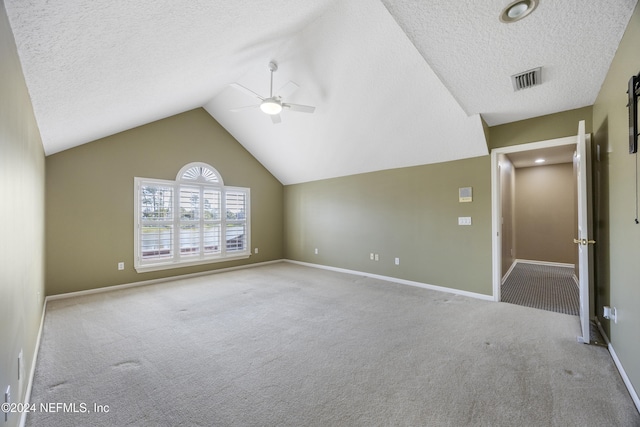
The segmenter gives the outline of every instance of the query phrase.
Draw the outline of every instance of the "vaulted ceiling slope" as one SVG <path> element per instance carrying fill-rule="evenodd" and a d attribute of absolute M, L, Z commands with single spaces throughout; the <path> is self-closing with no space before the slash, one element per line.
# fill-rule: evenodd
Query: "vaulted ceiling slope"
<path fill-rule="evenodd" d="M 246 0 L 239 2 L 208 0 L 135 2 L 122 0 L 67 0 L 63 2 L 45 2 L 38 0 L 4 0 L 47 155 L 172 115 L 202 106 L 285 185 L 365 172 L 473 157 L 488 154 L 481 118 L 494 125 L 593 104 L 637 0 L 541 0 L 536 12 L 518 23 L 501 24 L 497 17 L 508 1 L 392 0 Z M 256 108 L 236 113 L 229 110 L 255 103 L 256 99 L 229 87 L 234 81 L 263 95 L 269 94 L 268 62 L 273 60 L 279 64 L 274 76 L 274 89 L 292 81 L 301 86 L 285 101 L 316 106 L 314 115 L 285 110 L 278 125 Z M 514 93 L 509 75 L 542 65 L 543 85 Z"/>

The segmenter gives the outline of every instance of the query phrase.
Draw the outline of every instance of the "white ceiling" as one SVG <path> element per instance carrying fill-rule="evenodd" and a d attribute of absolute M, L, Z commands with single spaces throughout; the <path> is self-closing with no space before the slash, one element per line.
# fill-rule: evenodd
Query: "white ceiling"
<path fill-rule="evenodd" d="M 284 184 L 289 184 L 378 170 L 446 161 L 484 155 L 488 152 L 480 116 L 491 126 L 593 104 L 637 0 L 541 0 L 536 12 L 518 23 L 502 24 L 497 17 L 509 0 L 302 0 L 238 1 L 208 0 L 135 2 L 127 0 L 66 0 L 60 3 L 37 0 L 4 0 L 47 155 L 175 114 L 202 106 Z M 291 79 L 301 87 L 284 101 L 317 106 L 314 114 L 283 111 L 281 124 L 275 124 L 257 109 L 234 113 L 228 110 L 254 103 L 254 99 L 227 86 L 234 81 L 266 96 L 269 90 L 268 61 L 280 64 L 273 81 L 276 89 Z M 509 76 L 542 65 L 543 85 L 514 93 Z"/>

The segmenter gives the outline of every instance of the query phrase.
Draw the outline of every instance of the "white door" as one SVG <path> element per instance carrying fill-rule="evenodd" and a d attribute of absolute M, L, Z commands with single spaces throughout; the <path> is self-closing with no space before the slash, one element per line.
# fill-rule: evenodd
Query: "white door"
<path fill-rule="evenodd" d="M 588 199 L 588 185 L 590 169 L 590 165 L 587 156 L 588 151 L 587 142 L 585 134 L 585 122 L 580 120 L 578 131 L 576 157 L 578 205 L 578 219 L 577 236 L 573 241 L 578 245 L 579 257 L 579 265 L 578 269 L 580 294 L 580 320 L 582 335 L 578 337 L 578 341 L 584 343 L 590 343 L 590 278 L 591 274 L 590 267 L 590 244 L 596 243 L 590 237 L 590 229 L 589 224 L 591 211 Z"/>

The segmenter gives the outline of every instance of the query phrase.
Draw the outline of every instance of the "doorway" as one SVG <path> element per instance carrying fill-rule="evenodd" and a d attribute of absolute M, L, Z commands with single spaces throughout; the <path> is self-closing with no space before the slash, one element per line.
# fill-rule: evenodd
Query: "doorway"
<path fill-rule="evenodd" d="M 573 315 L 579 315 L 579 295 L 575 266 L 577 262 L 577 252 L 573 240 L 577 226 L 577 186 L 574 168 L 576 142 L 570 144 L 498 154 L 498 166 L 500 174 L 501 258 L 501 301 Z"/>
<path fill-rule="evenodd" d="M 500 289 L 503 269 L 502 250 L 502 221 L 501 206 L 502 200 L 499 155 L 564 146 L 575 144 L 576 154 L 574 158 L 576 183 L 576 195 L 577 225 L 573 242 L 578 247 L 576 270 L 579 286 L 580 316 L 579 320 L 581 333 L 577 338 L 579 342 L 587 344 L 591 342 L 591 317 L 594 312 L 594 306 L 591 289 L 592 289 L 593 266 L 591 245 L 596 243 L 592 238 L 590 222 L 591 218 L 591 171 L 589 155 L 591 142 L 590 135 L 585 134 L 585 121 L 578 122 L 578 134 L 574 136 L 539 142 L 495 149 L 491 153 L 492 209 L 492 272 L 494 300 L 501 301 Z"/>
<path fill-rule="evenodd" d="M 493 282 L 494 300 L 502 301 L 503 282 L 518 268 L 516 276 L 523 273 L 543 277 L 554 277 L 567 286 L 569 291 L 579 290 L 576 275 L 579 264 L 578 255 L 573 240 L 576 232 L 579 207 L 575 171 L 577 140 L 576 136 L 496 149 L 492 151 L 493 253 Z M 562 294 L 557 298 L 574 298 L 550 286 L 551 294 Z M 534 161 L 545 158 L 544 166 L 538 166 Z M 512 296 L 505 294 L 505 300 L 509 301 Z M 576 314 L 574 308 L 571 309 L 567 314 Z M 567 276 L 574 280 L 567 282 Z M 545 297 L 555 299 L 553 295 Z M 571 289 L 568 283 L 576 288 Z"/>

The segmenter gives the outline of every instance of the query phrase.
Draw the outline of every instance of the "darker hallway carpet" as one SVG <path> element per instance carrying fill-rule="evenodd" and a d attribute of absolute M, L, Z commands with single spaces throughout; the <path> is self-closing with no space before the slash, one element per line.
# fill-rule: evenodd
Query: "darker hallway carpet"
<path fill-rule="evenodd" d="M 518 262 L 501 286 L 501 301 L 524 306 L 571 315 L 579 315 L 579 289 L 573 278 L 574 270 L 569 267 L 555 266 Z"/>

